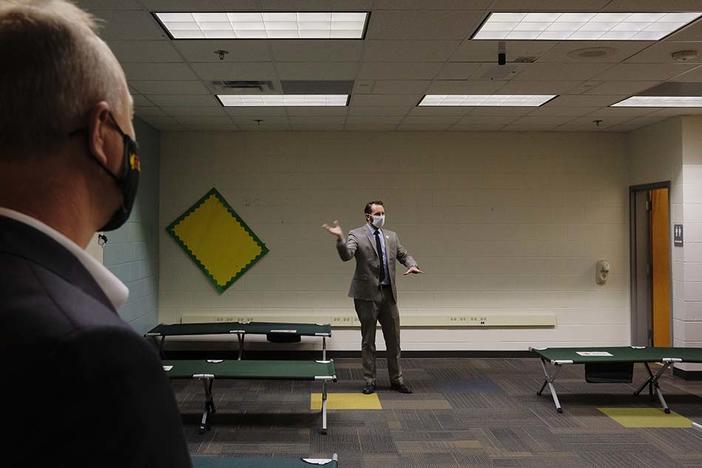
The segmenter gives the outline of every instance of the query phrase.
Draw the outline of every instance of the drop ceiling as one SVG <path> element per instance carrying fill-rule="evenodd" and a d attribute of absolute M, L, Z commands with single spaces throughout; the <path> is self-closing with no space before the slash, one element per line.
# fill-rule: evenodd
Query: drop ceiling
<path fill-rule="evenodd" d="M 702 108 L 663 109 L 609 106 L 628 97 L 668 83 L 702 83 L 702 18 L 659 41 L 506 41 L 507 65 L 497 66 L 498 41 L 469 39 L 491 12 L 520 11 L 656 12 L 661 11 L 702 12 L 702 0 L 655 1 L 651 0 L 355 0 L 182 0 L 82 0 L 77 3 L 105 21 L 101 33 L 124 67 L 139 117 L 161 130 L 274 131 L 594 131 L 626 132 L 674 116 L 702 113 Z M 370 11 L 365 40 L 170 40 L 151 13 L 156 11 Z M 286 81 L 352 82 L 348 107 L 222 107 L 215 95 L 224 93 L 214 81 L 269 81 L 278 93 Z M 446 107 L 417 107 L 425 94 L 558 94 L 556 98 L 537 108 Z M 676 62 L 670 55 L 679 50 L 698 50 L 684 62 Z M 258 93 L 257 88 L 246 88 L 241 92 Z"/>

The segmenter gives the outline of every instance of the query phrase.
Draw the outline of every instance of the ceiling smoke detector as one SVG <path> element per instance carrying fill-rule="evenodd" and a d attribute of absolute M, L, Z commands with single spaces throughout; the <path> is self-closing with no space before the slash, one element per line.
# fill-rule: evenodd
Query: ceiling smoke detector
<path fill-rule="evenodd" d="M 672 52 L 671 56 L 674 61 L 679 62 L 688 62 L 694 60 L 698 56 L 697 50 L 681 50 Z"/>
<path fill-rule="evenodd" d="M 597 59 L 614 55 L 617 49 L 610 47 L 587 47 L 573 50 L 567 53 L 567 56 L 571 58 L 582 59 Z"/>

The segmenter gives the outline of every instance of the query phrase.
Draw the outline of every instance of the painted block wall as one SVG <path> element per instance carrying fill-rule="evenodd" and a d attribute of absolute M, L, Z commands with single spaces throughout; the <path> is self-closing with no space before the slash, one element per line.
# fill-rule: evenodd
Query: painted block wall
<path fill-rule="evenodd" d="M 142 171 L 140 176 L 139 189 L 133 210 L 128 222 L 118 230 L 106 233 L 109 240 L 103 250 L 103 263 L 126 284 L 130 291 L 129 301 L 118 310 L 119 315 L 140 333 L 144 333 L 158 323 L 158 221 L 160 138 L 159 131 L 135 117 L 134 122 L 137 140 L 139 144 Z"/>
<path fill-rule="evenodd" d="M 165 132 L 161 133 L 160 200 L 158 231 L 160 257 L 159 315 L 162 322 L 178 322 L 183 314 L 246 314 L 277 315 L 287 320 L 309 312 L 332 315 L 354 314 L 352 300 L 346 296 L 354 264 L 339 261 L 332 237 L 319 227 L 337 218 L 346 231 L 363 223 L 362 206 L 371 199 L 382 199 L 386 202 L 387 228 L 395 231 L 426 272 L 424 276 L 398 277 L 400 316 L 459 313 L 555 314 L 557 326 L 543 329 L 404 329 L 402 334 L 403 350 L 454 350 L 524 349 L 536 345 L 618 345 L 630 343 L 627 208 L 628 167 L 626 135 L 611 133 L 447 133 L 419 132 L 273 133 Z M 270 253 L 221 296 L 217 293 L 194 264 L 165 232 L 166 227 L 214 185 L 270 249 Z M 330 348 L 359 350 L 359 330 L 336 331 Z M 610 261 L 613 270 L 606 286 L 595 285 L 595 262 L 602 257 Z"/>

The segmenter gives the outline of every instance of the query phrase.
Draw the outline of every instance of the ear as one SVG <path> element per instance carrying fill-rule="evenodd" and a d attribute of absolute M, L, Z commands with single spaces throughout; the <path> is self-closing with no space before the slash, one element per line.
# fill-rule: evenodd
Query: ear
<path fill-rule="evenodd" d="M 103 167 L 108 167 L 107 147 L 108 143 L 106 139 L 111 122 L 109 122 L 110 116 L 110 106 L 106 101 L 102 101 L 97 104 L 89 111 L 88 134 L 88 138 L 91 155 L 96 158 Z"/>

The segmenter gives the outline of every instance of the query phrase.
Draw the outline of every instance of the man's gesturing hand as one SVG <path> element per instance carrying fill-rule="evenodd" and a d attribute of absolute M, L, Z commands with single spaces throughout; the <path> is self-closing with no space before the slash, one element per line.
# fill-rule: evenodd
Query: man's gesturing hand
<path fill-rule="evenodd" d="M 325 229 L 332 235 L 336 236 L 338 240 L 342 240 L 343 236 L 343 231 L 341 227 L 338 223 L 338 220 L 334 220 L 332 227 L 325 223 L 321 226 Z"/>
<path fill-rule="evenodd" d="M 409 268 L 408 269 L 403 275 L 414 274 L 420 274 L 424 272 L 416 266 L 414 266 Z"/>

